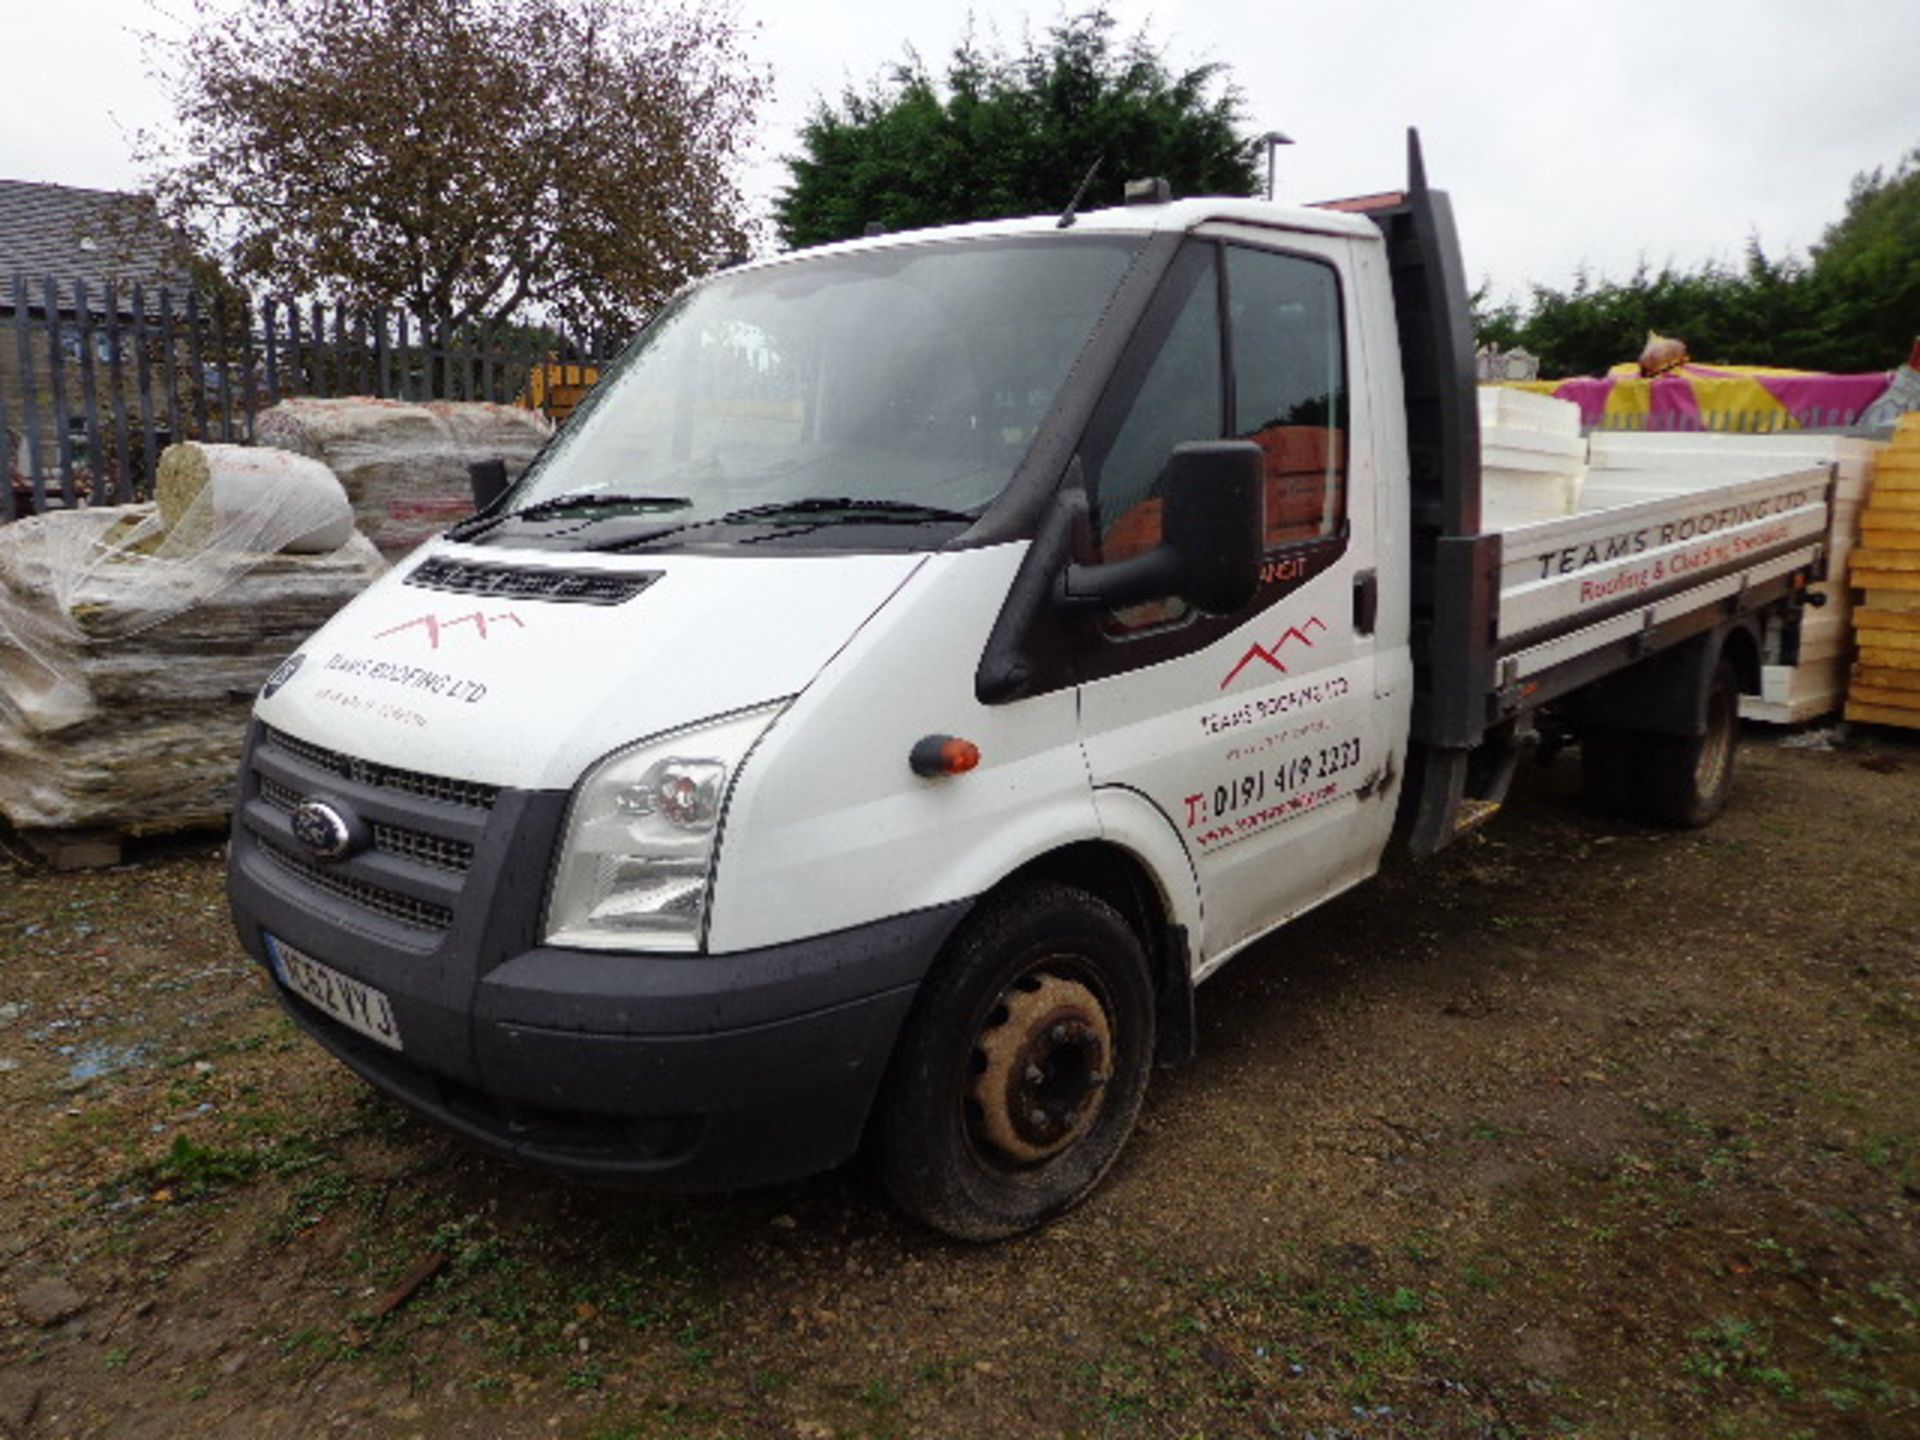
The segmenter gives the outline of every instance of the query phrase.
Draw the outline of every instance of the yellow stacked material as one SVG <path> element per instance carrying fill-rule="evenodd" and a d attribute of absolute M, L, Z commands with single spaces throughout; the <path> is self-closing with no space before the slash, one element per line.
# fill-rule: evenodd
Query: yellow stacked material
<path fill-rule="evenodd" d="M 1851 554 L 1851 582 L 1865 597 L 1853 614 L 1858 657 L 1852 671 L 1845 714 L 1848 719 L 1920 729 L 1920 413 L 1910 413 L 1900 419 L 1888 449 L 1878 459 L 1872 495 L 1860 518 L 1862 545 Z"/>
<path fill-rule="evenodd" d="M 586 364 L 548 360 L 537 363 L 530 369 L 526 386 L 515 402 L 519 407 L 543 411 L 555 424 L 563 423 L 598 381 L 599 368 Z"/>

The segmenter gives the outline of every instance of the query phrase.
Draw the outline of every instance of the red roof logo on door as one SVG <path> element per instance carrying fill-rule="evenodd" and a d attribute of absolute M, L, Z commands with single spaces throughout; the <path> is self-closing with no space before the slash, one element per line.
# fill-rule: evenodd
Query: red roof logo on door
<path fill-rule="evenodd" d="M 1290 642 L 1297 641 L 1311 649 L 1314 643 L 1309 632 L 1326 630 L 1325 623 L 1315 615 L 1300 626 L 1289 626 L 1271 647 L 1255 643 L 1220 683 L 1221 691 L 1229 687 L 1251 663 L 1258 661 L 1283 674 L 1287 673 L 1287 668 L 1278 655 Z"/>
<path fill-rule="evenodd" d="M 423 615 L 376 633 L 373 638 L 385 638 L 418 627 L 425 631 L 432 649 L 438 650 L 443 633 L 458 626 L 471 625 L 482 641 L 490 637 L 490 626 L 498 626 L 510 622 L 515 628 L 524 629 L 524 622 L 513 612 L 502 612 L 489 616 L 478 610 L 465 614 L 445 618 L 432 614 Z"/>

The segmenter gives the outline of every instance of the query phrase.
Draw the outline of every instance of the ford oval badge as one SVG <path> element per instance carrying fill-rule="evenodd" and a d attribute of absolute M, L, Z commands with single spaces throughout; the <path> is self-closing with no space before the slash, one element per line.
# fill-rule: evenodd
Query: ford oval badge
<path fill-rule="evenodd" d="M 333 806 L 323 801 L 309 800 L 292 811 L 290 824 L 294 837 L 319 859 L 330 861 L 344 858 L 352 848 L 353 831 L 346 818 Z"/>

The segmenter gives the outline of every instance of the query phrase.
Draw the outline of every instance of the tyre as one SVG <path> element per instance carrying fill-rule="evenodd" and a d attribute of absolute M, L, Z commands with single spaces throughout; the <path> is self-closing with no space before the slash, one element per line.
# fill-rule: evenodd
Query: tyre
<path fill-rule="evenodd" d="M 1587 805 L 1600 814 L 1614 818 L 1631 818 L 1637 815 L 1641 796 L 1640 768 L 1642 736 L 1628 731 L 1595 727 L 1585 731 L 1580 740 L 1580 753 L 1583 794 Z"/>
<path fill-rule="evenodd" d="M 1657 822 L 1675 828 L 1699 828 L 1711 822 L 1723 809 L 1731 787 L 1738 734 L 1739 681 L 1731 665 L 1722 659 L 1714 674 L 1707 697 L 1704 733 L 1696 737 L 1646 736 L 1641 771 L 1641 794 L 1646 813 Z"/>
<path fill-rule="evenodd" d="M 961 1239 L 990 1241 L 1028 1229 L 1070 1208 L 1094 1188 L 1118 1155 L 1135 1123 L 1146 1089 L 1154 1046 L 1154 998 L 1148 962 L 1138 939 L 1112 907 L 1088 893 L 1059 884 L 1036 882 L 988 899 L 960 933 L 918 998 L 890 1069 L 875 1121 L 879 1173 L 898 1206 L 920 1222 Z"/>

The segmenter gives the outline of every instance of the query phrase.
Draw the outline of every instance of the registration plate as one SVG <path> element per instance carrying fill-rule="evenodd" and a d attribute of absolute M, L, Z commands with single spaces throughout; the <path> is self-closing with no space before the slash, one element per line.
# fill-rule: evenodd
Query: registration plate
<path fill-rule="evenodd" d="M 382 991 L 346 975 L 269 935 L 266 942 L 277 976 L 286 987 L 328 1015 L 360 1033 L 398 1052 L 403 1048 L 390 1001 Z"/>

